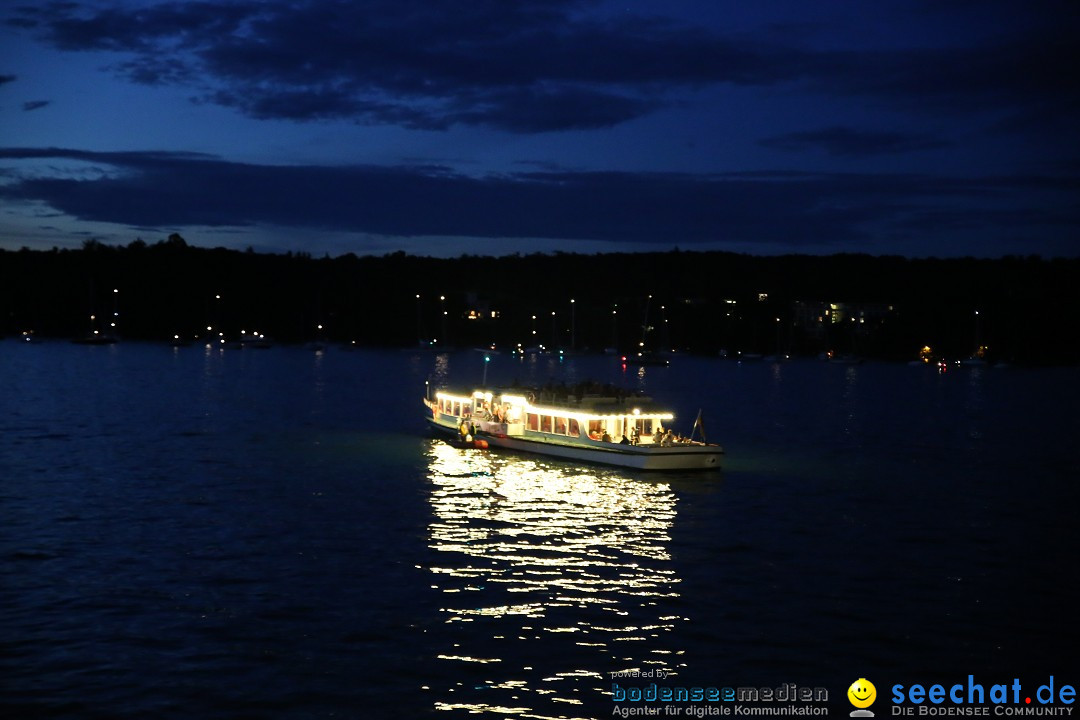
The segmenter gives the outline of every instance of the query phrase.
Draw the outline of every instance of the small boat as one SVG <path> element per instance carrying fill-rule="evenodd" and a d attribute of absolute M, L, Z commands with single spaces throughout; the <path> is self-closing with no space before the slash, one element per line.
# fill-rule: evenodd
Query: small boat
<path fill-rule="evenodd" d="M 454 447 L 462 449 L 488 449 L 489 445 L 487 441 L 481 438 L 467 439 L 452 438 L 453 437 L 444 439 L 446 443 Z"/>
<path fill-rule="evenodd" d="M 646 351 L 642 351 L 627 355 L 623 355 L 621 359 L 624 364 L 630 364 L 642 366 L 666 366 L 670 365 L 670 358 L 666 355 L 661 353 Z"/>
<path fill-rule="evenodd" d="M 674 415 L 644 396 L 620 394 L 593 394 L 517 388 L 502 390 L 477 389 L 464 392 L 443 389 L 424 399 L 428 421 L 433 431 L 463 443 L 483 441 L 491 447 L 539 454 L 559 458 L 643 470 L 695 470 L 718 469 L 724 452 L 721 446 L 703 441 L 661 439 L 661 431 L 669 429 Z M 700 412 L 693 429 L 702 428 Z"/>
<path fill-rule="evenodd" d="M 244 348 L 267 349 L 273 347 L 273 340 L 267 337 L 264 333 L 256 332 L 242 332 L 238 342 L 239 347 Z"/>
<path fill-rule="evenodd" d="M 116 336 L 106 333 L 102 333 L 96 330 L 94 330 L 86 335 L 71 339 L 73 343 L 87 345 L 102 345 L 115 344 L 119 341 Z"/>
<path fill-rule="evenodd" d="M 864 360 L 861 356 L 850 354 L 833 354 L 828 360 L 828 362 L 833 364 L 850 365 L 862 364 Z"/>

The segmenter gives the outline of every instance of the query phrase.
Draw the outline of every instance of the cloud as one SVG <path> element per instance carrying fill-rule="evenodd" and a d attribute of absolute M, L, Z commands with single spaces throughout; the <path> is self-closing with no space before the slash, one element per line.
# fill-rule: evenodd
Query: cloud
<path fill-rule="evenodd" d="M 579 3 L 537 0 L 510 3 L 488 0 L 452 5 L 404 0 L 375 0 L 365 3 L 314 0 L 308 2 L 162 3 L 134 11 L 67 4 L 21 9 L 18 20 L 56 48 L 69 51 L 110 51 L 129 55 L 112 69 L 131 81 L 146 84 L 181 84 L 194 88 L 198 100 L 232 107 L 250 116 L 302 121 L 341 118 L 435 130 L 461 124 L 496 127 L 516 133 L 606 127 L 643 115 L 662 105 L 666 83 L 683 86 L 709 79 L 710 58 L 738 55 L 699 31 L 658 21 L 649 24 L 582 19 L 576 12 Z"/>
<path fill-rule="evenodd" d="M 50 101 L 44 100 L 40 100 L 36 101 L 28 101 L 23 103 L 23 111 L 31 111 L 43 108 L 50 104 Z"/>
<path fill-rule="evenodd" d="M 833 156 L 850 157 L 862 157 L 889 154 L 907 153 L 915 151 L 938 149 L 950 146 L 950 143 L 923 135 L 915 135 L 897 132 L 878 132 L 862 131 L 847 127 L 836 126 L 817 130 L 791 133 L 760 140 L 758 144 L 764 147 L 788 151 L 800 151 L 820 149 Z"/>
<path fill-rule="evenodd" d="M 108 166 L 112 171 L 75 177 L 9 173 L 9 182 L 0 188 L 0 199 L 39 202 L 86 221 L 115 223 L 131 227 L 236 226 L 263 225 L 403 237 L 544 238 L 606 241 L 623 248 L 640 242 L 681 244 L 730 242 L 782 244 L 795 250 L 805 245 L 866 248 L 882 237 L 926 237 L 934 231 L 947 243 L 954 230 L 991 242 L 997 232 L 1021 230 L 1075 237 L 1080 221 L 1072 203 L 1078 183 L 1049 177 L 947 178 L 910 175 L 759 173 L 696 175 L 665 173 L 540 171 L 469 178 L 441 167 L 305 166 L 267 166 L 230 162 L 206 155 L 156 152 L 101 153 L 50 148 L 0 149 L 0 159 L 24 161 L 66 159 Z"/>
<path fill-rule="evenodd" d="M 733 35 L 685 22 L 625 14 L 604 16 L 601 4 L 576 0 L 475 0 L 465 3 L 436 3 L 419 0 L 296 0 L 271 3 L 240 0 L 224 3 L 166 1 L 135 9 L 64 3 L 20 7 L 8 21 L 61 50 L 123 53 L 112 70 L 135 83 L 188 86 L 199 101 L 229 106 L 251 117 L 302 121 L 342 119 L 436 130 L 459 124 L 491 127 L 522 133 L 611 127 L 678 102 L 681 94 L 710 85 L 766 87 L 787 82 L 824 95 L 878 98 L 911 112 L 963 112 L 1006 109 L 1020 114 L 1034 107 L 1077 108 L 1071 69 L 1080 61 L 1073 13 L 1046 10 L 1046 21 L 1016 30 L 1003 25 L 995 40 L 955 47 L 848 48 L 807 38 L 778 42 L 775 35 Z M 978 8 L 965 8 L 971 23 L 986 23 Z"/>
<path fill-rule="evenodd" d="M 840 53 L 819 59 L 827 68 L 812 78 L 812 86 L 826 93 L 878 98 L 898 103 L 918 102 L 915 111 L 955 113 L 998 111 L 1026 111 L 1050 105 L 1074 113 L 1078 105 L 1075 79 L 1071 69 L 1080 62 L 1080 49 L 1074 41 L 1076 26 L 1070 31 L 1052 30 L 1024 34 L 991 44 L 971 47 L 940 48 L 899 52 L 875 51 Z"/>
<path fill-rule="evenodd" d="M 0 86 L 8 83 L 13 82 L 17 79 L 17 75 L 2 74 L 4 75 L 0 75 Z"/>

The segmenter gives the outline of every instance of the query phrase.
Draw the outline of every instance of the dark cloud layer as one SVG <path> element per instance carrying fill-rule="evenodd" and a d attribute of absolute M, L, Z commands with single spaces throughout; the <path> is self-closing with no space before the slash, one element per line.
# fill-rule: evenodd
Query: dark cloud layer
<path fill-rule="evenodd" d="M 475 0 L 459 4 L 414 0 L 300 0 L 272 3 L 243 0 L 226 3 L 168 1 L 136 10 L 64 2 L 20 9 L 7 20 L 61 50 L 120 52 L 127 57 L 112 68 L 135 83 L 189 86 L 199 100 L 232 107 L 252 117 L 295 120 L 340 119 L 437 130 L 461 123 L 525 133 L 610 127 L 676 102 L 681 91 L 712 84 L 770 86 L 788 82 L 824 95 L 876 98 L 915 112 L 999 112 L 1019 118 L 1035 113 L 1077 111 L 1076 85 L 1072 69 L 1080 59 L 1076 15 L 1063 4 L 1034 4 L 1047 18 L 1017 30 L 1004 26 L 996 40 L 974 46 L 872 50 L 775 43 L 765 37 L 736 36 L 656 18 L 600 15 L 592 3 L 579 0 Z M 989 16 L 989 7 L 969 11 Z"/>
<path fill-rule="evenodd" d="M 903 153 L 947 147 L 950 143 L 929 137 L 897 132 L 872 132 L 837 126 L 818 130 L 793 133 L 761 140 L 759 144 L 766 147 L 790 151 L 801 151 L 811 149 L 819 149 L 833 156 L 853 157 Z"/>
<path fill-rule="evenodd" d="M 431 235 L 500 238 L 594 239 L 627 243 L 759 242 L 788 244 L 793 250 L 806 245 L 833 245 L 838 250 L 886 236 L 891 238 L 961 229 L 976 233 L 1047 230 L 1074 235 L 1080 221 L 1077 209 L 1052 212 L 1014 200 L 1032 190 L 1076 195 L 1077 182 L 1031 177 L 972 179 L 907 176 L 766 173 L 695 176 L 679 174 L 599 172 L 535 172 L 477 178 L 460 175 L 439 167 L 265 166 L 229 162 L 203 155 L 163 153 L 98 153 L 58 149 L 0 149 L 0 160 L 68 159 L 92 163 L 111 169 L 90 179 L 28 177 L 0 187 L 0 199 L 39 201 L 78 218 L 141 227 L 278 225 L 399 236 Z"/>
<path fill-rule="evenodd" d="M 274 155 L 332 157 L 334 138 L 348 138 L 342 157 L 452 157 L 458 169 L 430 166 L 359 166 L 246 164 L 212 156 L 161 152 L 108 153 L 42 147 L 88 136 L 98 150 L 144 142 L 102 132 L 59 135 L 32 127 L 33 116 L 6 116 L 35 134 L 6 141 L 36 148 L 6 149 L 0 200 L 34 202 L 76 218 L 131 227 L 269 226 L 401 237 L 510 238 L 650 244 L 732 243 L 890 252 L 963 252 L 992 255 L 1032 245 L 1074 254 L 1078 227 L 1076 129 L 1080 120 L 1078 5 L 1057 0 L 888 3 L 869 13 L 842 3 L 763 11 L 758 4 L 694 2 L 655 7 L 666 19 L 604 0 L 296 0 L 156 1 L 61 0 L 12 8 L 3 19 L 23 40 L 24 63 L 0 77 L 8 108 L 41 109 L 72 83 L 25 90 L 11 85 L 37 52 L 77 52 L 110 74 L 96 79 L 178 89 L 196 103 L 228 108 L 251 119 L 277 121 L 255 133 Z M 192 111 L 188 127 L 171 104 L 169 117 L 146 117 L 150 147 L 229 148 L 251 123 L 199 124 L 221 114 Z M 407 130 L 476 129 L 453 133 L 373 133 L 303 126 L 321 120 L 390 125 Z M 639 168 L 724 168 L 717 174 L 634 172 Z M 529 171 L 499 174 L 483 170 L 488 161 Z M 247 158 L 259 157 L 245 135 L 234 147 Z M 620 132 L 558 135 L 558 131 L 601 130 L 621 125 Z M 544 137 L 509 139 L 486 129 Z M 731 172 L 735 162 L 770 173 Z M 41 115 L 52 123 L 65 120 L 50 108 Z M 568 163 L 593 171 L 566 172 Z"/>

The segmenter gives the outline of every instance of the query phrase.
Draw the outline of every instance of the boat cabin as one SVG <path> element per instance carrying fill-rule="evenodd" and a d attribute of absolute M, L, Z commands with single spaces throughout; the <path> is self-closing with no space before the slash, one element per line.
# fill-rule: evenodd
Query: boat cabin
<path fill-rule="evenodd" d="M 467 419 L 481 422 L 487 430 L 513 435 L 550 436 L 550 440 L 566 439 L 601 441 L 607 433 L 610 442 L 619 442 L 624 435 L 643 445 L 652 444 L 654 433 L 675 417 L 671 413 L 649 408 L 648 398 L 586 397 L 548 404 L 536 404 L 535 393 L 514 394 L 478 391 L 468 395 L 459 395 L 443 391 L 436 392 L 433 404 L 438 413 L 461 421 Z"/>

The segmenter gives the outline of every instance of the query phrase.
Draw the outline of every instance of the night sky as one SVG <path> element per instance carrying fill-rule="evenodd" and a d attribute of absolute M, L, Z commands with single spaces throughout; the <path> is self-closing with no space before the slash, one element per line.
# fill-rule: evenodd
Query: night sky
<path fill-rule="evenodd" d="M 429 255 L 717 249 L 758 254 L 860 252 L 914 256 L 1080 255 L 1080 4 L 1071 0 L 777 1 L 682 0 L 613 2 L 558 0 L 294 0 L 31 3 L 0 3 L 0 248 L 78 247 L 89 237 L 111 244 L 156 242 L 177 231 L 191 244 L 280 252 L 381 254 L 398 250 Z"/>

